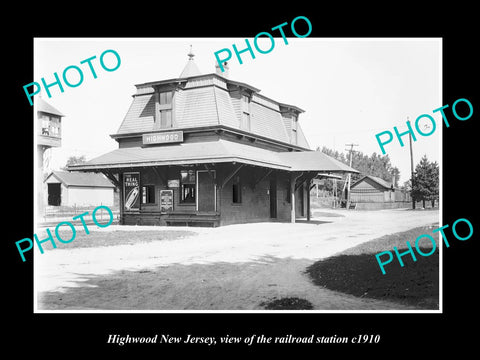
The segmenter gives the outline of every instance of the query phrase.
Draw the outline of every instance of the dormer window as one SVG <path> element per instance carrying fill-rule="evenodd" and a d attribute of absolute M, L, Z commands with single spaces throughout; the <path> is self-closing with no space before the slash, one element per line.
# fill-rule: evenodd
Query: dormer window
<path fill-rule="evenodd" d="M 158 112 L 156 128 L 160 128 L 162 129 L 169 128 L 173 127 L 172 114 L 172 101 L 173 91 L 168 91 L 164 92 L 159 92 L 159 99 Z"/>
<path fill-rule="evenodd" d="M 248 105 L 250 102 L 250 98 L 246 95 L 242 95 L 242 110 L 245 110 L 245 107 L 248 112 Z"/>
<path fill-rule="evenodd" d="M 166 92 L 160 92 L 160 97 L 159 101 L 161 105 L 171 105 L 172 101 L 172 92 L 170 91 Z"/>
<path fill-rule="evenodd" d="M 294 115 L 292 117 L 292 121 L 291 132 L 292 130 L 291 139 L 291 143 L 295 145 L 297 145 L 298 141 L 297 132 L 297 117 L 298 116 Z"/>
<path fill-rule="evenodd" d="M 242 95 L 241 99 L 242 117 L 240 120 L 240 129 L 250 131 L 251 127 L 250 120 L 250 97 L 246 95 Z"/>

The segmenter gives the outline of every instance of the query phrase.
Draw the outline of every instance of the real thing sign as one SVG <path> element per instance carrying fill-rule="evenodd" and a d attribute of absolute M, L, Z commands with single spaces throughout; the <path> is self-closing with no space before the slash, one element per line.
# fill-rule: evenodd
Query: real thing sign
<path fill-rule="evenodd" d="M 124 206 L 125 210 L 139 210 L 140 200 L 140 191 L 139 187 L 140 179 L 140 173 L 136 172 L 129 173 L 123 173 L 123 180 Z"/>
<path fill-rule="evenodd" d="M 183 142 L 183 131 L 172 131 L 168 132 L 155 133 L 147 134 L 143 134 L 142 140 L 144 145 L 155 144 L 170 143 Z"/>

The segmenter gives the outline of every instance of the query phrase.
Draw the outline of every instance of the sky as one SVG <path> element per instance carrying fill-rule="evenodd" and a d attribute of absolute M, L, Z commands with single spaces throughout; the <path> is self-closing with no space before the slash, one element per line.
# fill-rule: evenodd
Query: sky
<path fill-rule="evenodd" d="M 266 55 L 255 51 L 255 60 L 246 52 L 242 54 L 243 65 L 234 56 L 229 61 L 229 78 L 259 88 L 261 94 L 279 102 L 294 105 L 306 111 L 298 118 L 312 150 L 324 146 L 344 153 L 349 143 L 359 144 L 353 149 L 369 155 L 373 153 L 382 154 L 375 135 L 386 130 L 393 132 L 394 125 L 401 132 L 406 131 L 407 116 L 414 126 L 415 119 L 422 114 L 429 114 L 436 120 L 437 130 L 429 136 L 416 135 L 417 141 L 413 142 L 414 164 L 418 163 L 423 155 L 441 164 L 441 115 L 432 111 L 442 106 L 442 40 L 437 38 L 289 38 L 287 46 L 281 37 L 276 39 L 274 49 Z M 65 115 L 62 121 L 62 148 L 53 148 L 46 153 L 48 169 L 55 170 L 65 165 L 68 157 L 85 155 L 88 160 L 117 148 L 119 144 L 109 136 L 116 133 L 132 102 L 132 96 L 136 91 L 135 84 L 177 78 L 188 61 L 187 55 L 192 44 L 195 62 L 203 74 L 215 72 L 215 52 L 236 45 L 239 50 L 245 48 L 245 38 L 35 38 L 34 43 L 34 81 L 40 82 L 43 77 L 47 84 L 54 81 L 54 71 L 61 78 L 65 68 L 73 64 L 83 69 L 84 81 L 76 88 L 64 86 L 63 94 L 56 85 L 50 88 L 51 99 L 43 89 L 41 97 Z M 410 154 L 407 136 L 403 136 L 405 146 L 401 147 L 396 138 L 384 147 L 393 165 L 400 169 L 400 185 L 410 177 Z M 100 54 L 109 49 L 117 51 L 122 61 L 117 70 L 106 72 L 99 63 Z M 96 56 L 91 62 L 97 75 L 95 80 L 88 66 L 80 61 Z M 107 67 L 115 66 L 113 54 L 107 54 L 104 59 Z M 267 38 L 261 38 L 258 44 L 261 49 L 267 49 L 271 46 Z M 75 72 L 71 70 L 67 73 L 72 83 L 78 82 Z"/>

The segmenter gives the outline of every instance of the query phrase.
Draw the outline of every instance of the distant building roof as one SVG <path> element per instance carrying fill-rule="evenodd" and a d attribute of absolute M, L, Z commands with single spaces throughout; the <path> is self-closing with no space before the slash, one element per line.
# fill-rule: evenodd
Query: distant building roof
<path fill-rule="evenodd" d="M 369 175 L 366 175 L 351 185 L 352 189 L 354 187 L 363 181 L 364 181 L 365 178 L 368 178 L 375 182 L 386 189 L 391 189 L 392 187 L 392 183 L 390 182 L 388 182 L 378 177 L 373 176 Z"/>
<path fill-rule="evenodd" d="M 52 176 L 62 183 L 67 187 L 71 186 L 94 187 L 109 187 L 113 188 L 115 187 L 103 174 L 95 173 L 82 173 L 76 172 L 56 171 L 52 171 L 47 177 L 44 181 L 46 182 Z"/>
<path fill-rule="evenodd" d="M 63 117 L 66 116 L 61 113 L 61 112 L 41 98 L 42 97 L 38 97 L 35 99 L 37 111 L 39 111 Z"/>

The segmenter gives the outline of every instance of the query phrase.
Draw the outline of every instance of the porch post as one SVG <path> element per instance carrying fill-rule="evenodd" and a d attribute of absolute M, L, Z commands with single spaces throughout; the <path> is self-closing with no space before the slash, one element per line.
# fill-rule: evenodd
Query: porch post
<path fill-rule="evenodd" d="M 290 200 L 291 206 L 291 223 L 295 223 L 295 216 L 296 218 L 295 209 L 295 189 L 296 177 L 294 174 L 294 172 L 291 173 L 290 185 L 290 189 L 291 201 Z"/>
<path fill-rule="evenodd" d="M 308 223 L 311 219 L 310 212 L 310 192 L 311 180 L 310 177 L 307 181 L 307 195 L 306 193 L 307 198 L 306 200 L 307 206 L 307 221 Z"/>
<path fill-rule="evenodd" d="M 123 178 L 124 178 L 123 172 L 122 170 L 118 172 L 119 190 L 119 217 L 120 215 L 119 221 L 119 225 L 124 225 L 124 182 Z"/>

